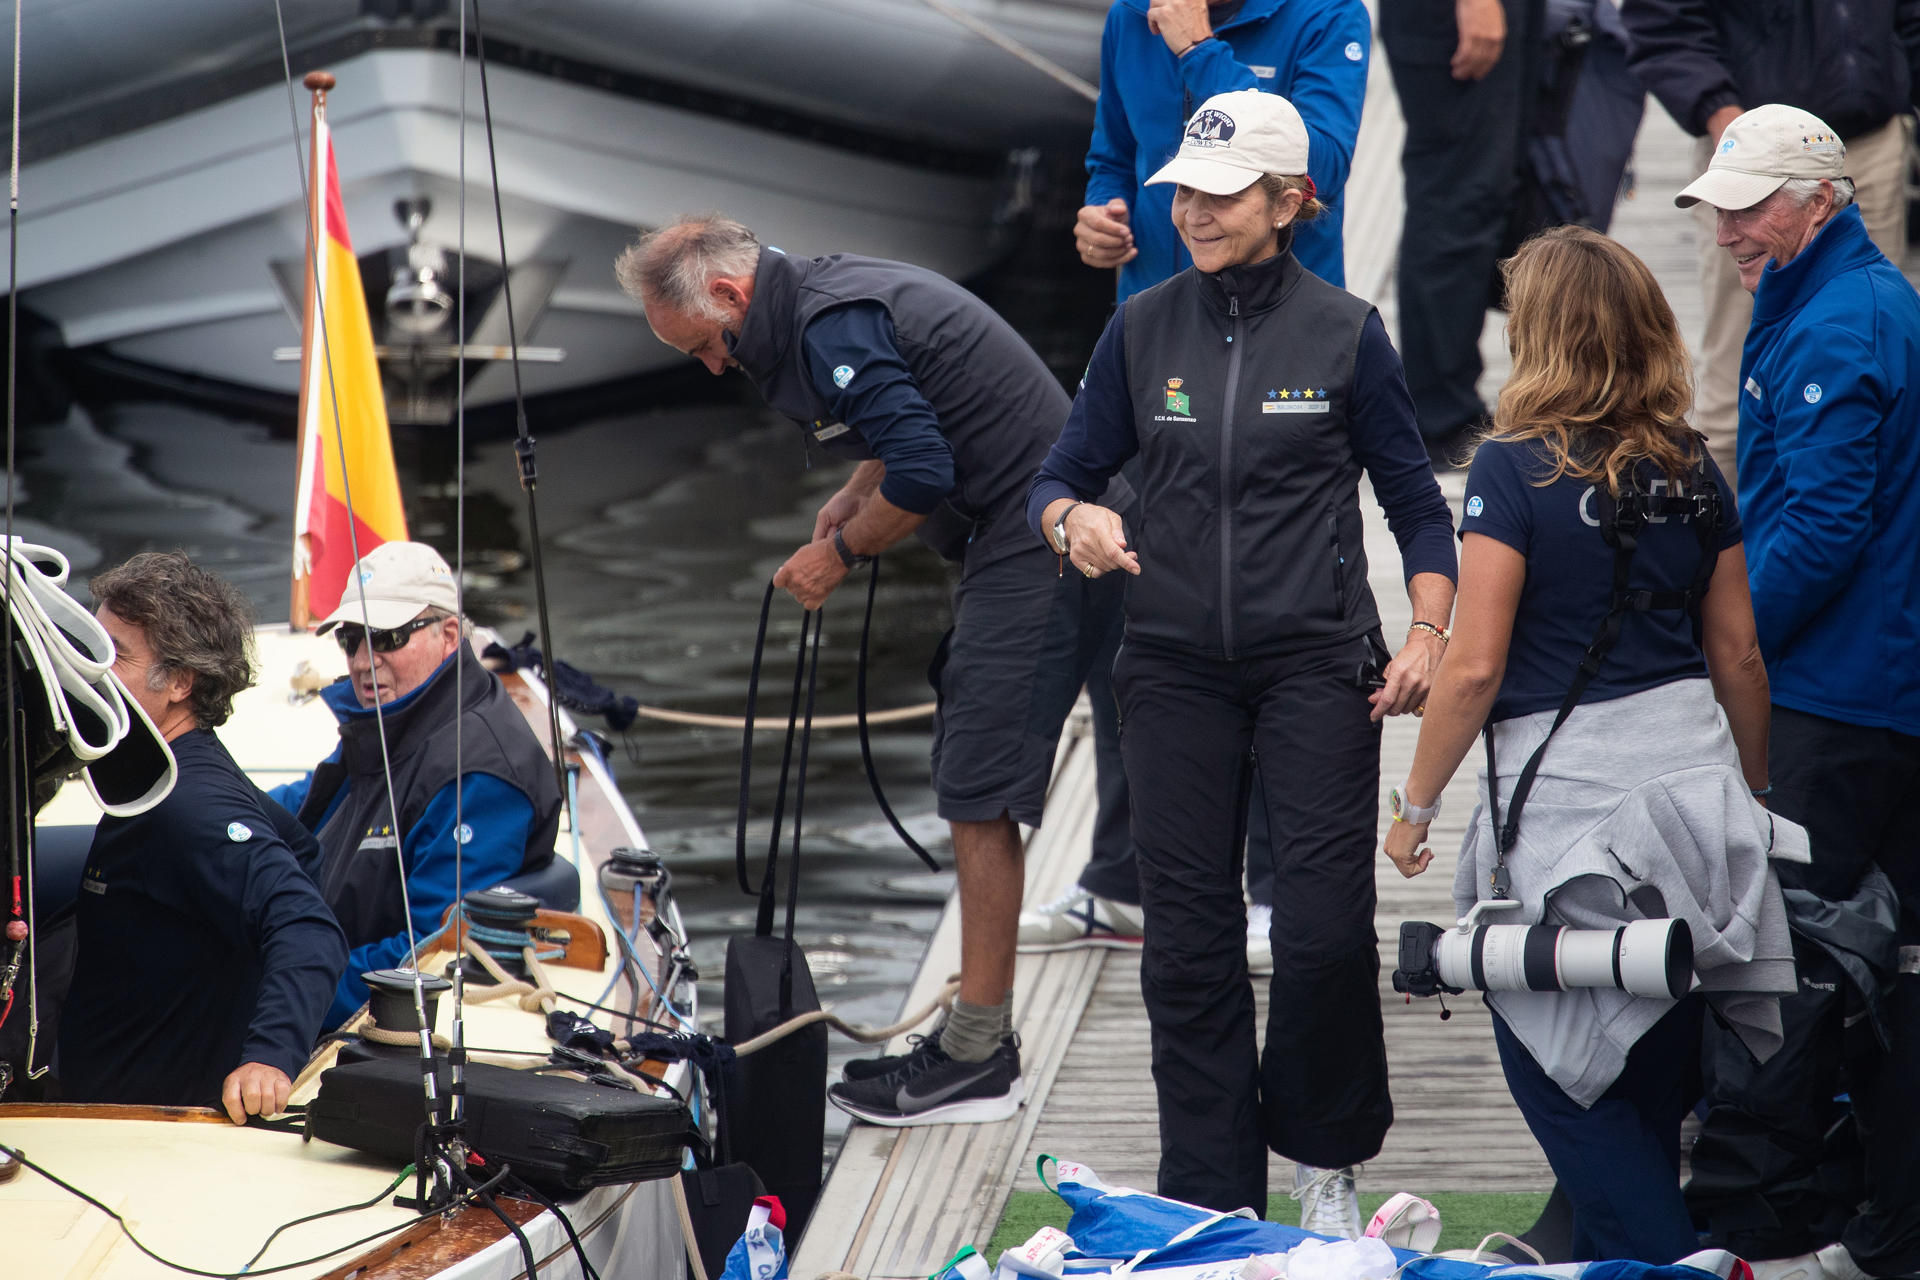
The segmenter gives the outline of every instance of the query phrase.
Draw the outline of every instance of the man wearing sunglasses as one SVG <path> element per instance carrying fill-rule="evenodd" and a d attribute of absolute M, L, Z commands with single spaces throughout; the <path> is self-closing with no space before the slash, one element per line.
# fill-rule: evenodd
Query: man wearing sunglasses
<path fill-rule="evenodd" d="M 389 541 L 358 561 L 340 605 L 316 630 L 335 635 L 347 657 L 348 675 L 321 694 L 340 722 L 341 746 L 303 780 L 275 789 L 273 795 L 317 835 L 323 852 L 321 889 L 353 948 L 326 1023 L 338 1025 L 368 998 L 361 974 L 400 963 L 408 954 L 407 916 L 401 890 L 402 868 L 415 937 L 434 932 L 455 897 L 457 848 L 460 888 L 480 890 L 552 860 L 561 799 L 551 765 L 537 737 L 494 675 L 471 657 L 453 660 L 465 637 L 451 571 L 438 553 L 422 543 Z"/>

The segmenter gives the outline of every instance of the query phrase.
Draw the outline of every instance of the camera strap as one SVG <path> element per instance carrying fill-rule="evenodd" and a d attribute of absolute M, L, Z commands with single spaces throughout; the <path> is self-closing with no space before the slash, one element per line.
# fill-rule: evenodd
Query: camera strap
<path fill-rule="evenodd" d="M 1704 446 L 1689 478 L 1689 492 L 1682 494 L 1650 494 L 1630 486 L 1616 498 L 1603 484 L 1594 486 L 1601 535 L 1614 552 L 1610 606 L 1581 660 L 1548 733 L 1521 769 L 1504 825 L 1500 813 L 1493 721 L 1483 728 L 1487 761 L 1489 813 L 1496 836 L 1496 855 L 1491 887 L 1494 899 L 1507 899 L 1512 891 L 1506 856 L 1516 844 L 1521 815 L 1549 742 L 1578 705 L 1618 639 L 1628 613 L 1681 609 L 1690 616 L 1696 646 L 1701 642 L 1701 605 L 1717 562 L 1719 534 L 1724 522 L 1724 505 L 1706 466 Z M 1639 540 L 1650 521 L 1674 517 L 1688 518 L 1701 554 L 1689 585 L 1683 589 L 1658 591 L 1630 587 L 1630 571 Z"/>

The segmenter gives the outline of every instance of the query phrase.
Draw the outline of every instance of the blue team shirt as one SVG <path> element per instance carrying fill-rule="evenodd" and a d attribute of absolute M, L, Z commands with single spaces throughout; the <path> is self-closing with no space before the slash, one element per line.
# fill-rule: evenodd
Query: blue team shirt
<path fill-rule="evenodd" d="M 1553 469 L 1540 442 L 1489 441 L 1480 447 L 1469 470 L 1460 535 L 1483 533 L 1521 552 L 1526 557 L 1526 576 L 1514 623 L 1504 678 L 1491 714 L 1495 721 L 1559 708 L 1610 605 L 1614 552 L 1601 535 L 1594 483 L 1569 476 L 1541 485 Z M 1580 701 L 1586 704 L 1621 697 L 1675 681 L 1707 675 L 1704 655 L 1694 639 L 1691 619 L 1680 609 L 1628 613 L 1615 646 Z M 1634 589 L 1675 590 L 1688 586 L 1700 560 L 1699 544 L 1687 517 L 1669 517 L 1649 525 L 1634 556 L 1629 585 Z M 1740 544 L 1743 533 L 1732 489 L 1709 458 L 1708 470 L 1723 499 L 1720 550 Z M 1650 492 L 1664 492 L 1667 482 L 1648 464 L 1639 483 Z"/>

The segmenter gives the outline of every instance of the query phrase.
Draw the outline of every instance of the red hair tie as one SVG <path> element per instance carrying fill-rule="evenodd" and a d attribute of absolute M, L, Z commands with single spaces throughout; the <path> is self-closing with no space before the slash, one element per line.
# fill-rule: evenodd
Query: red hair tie
<path fill-rule="evenodd" d="M 1313 200 L 1317 198 L 1317 189 L 1310 175 L 1301 175 L 1306 184 L 1305 194 L 1307 200 Z"/>

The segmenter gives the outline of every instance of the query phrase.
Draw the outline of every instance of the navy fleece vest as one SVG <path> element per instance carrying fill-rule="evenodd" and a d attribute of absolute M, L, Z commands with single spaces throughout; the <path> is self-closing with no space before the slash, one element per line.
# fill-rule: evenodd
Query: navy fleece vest
<path fill-rule="evenodd" d="M 1124 341 L 1139 449 L 1141 512 L 1133 521 L 1133 544 L 1156 571 L 1128 579 L 1128 638 L 1230 659 L 1334 642 L 1368 633 L 1380 624 L 1367 576 L 1357 485 L 1362 471 L 1348 435 L 1349 384 L 1369 304 L 1307 273 L 1288 252 L 1264 262 L 1211 274 L 1189 269 L 1125 302 Z"/>
<path fill-rule="evenodd" d="M 732 354 L 770 404 L 833 453 L 863 459 L 873 457 L 857 428 L 831 421 L 829 408 L 810 379 L 799 336 L 816 316 L 831 308 L 859 301 L 878 302 L 888 310 L 898 348 L 954 452 L 955 489 L 921 527 L 920 538 L 941 555 L 974 567 L 1035 546 L 1024 519 L 1025 491 L 1068 415 L 1070 401 L 1046 366 L 1020 336 L 977 297 L 936 273 L 902 263 L 847 254 L 805 260 L 763 248 L 752 300 Z"/>
<path fill-rule="evenodd" d="M 414 828 L 433 799 L 457 776 L 454 723 L 455 665 L 448 663 L 404 708 L 376 717 L 356 717 L 341 724 L 341 758 L 318 766 L 298 817 L 310 829 L 320 821 L 343 782 L 352 781 L 340 808 L 318 833 L 324 858 L 321 891 L 354 948 L 403 932 L 406 926 L 395 850 L 402 835 Z M 537 870 L 552 860 L 561 802 L 549 757 L 495 675 L 472 662 L 465 663 L 459 768 L 495 776 L 526 793 L 535 812 L 521 871 Z M 400 833 L 393 830 L 379 736 L 384 721 Z"/>

